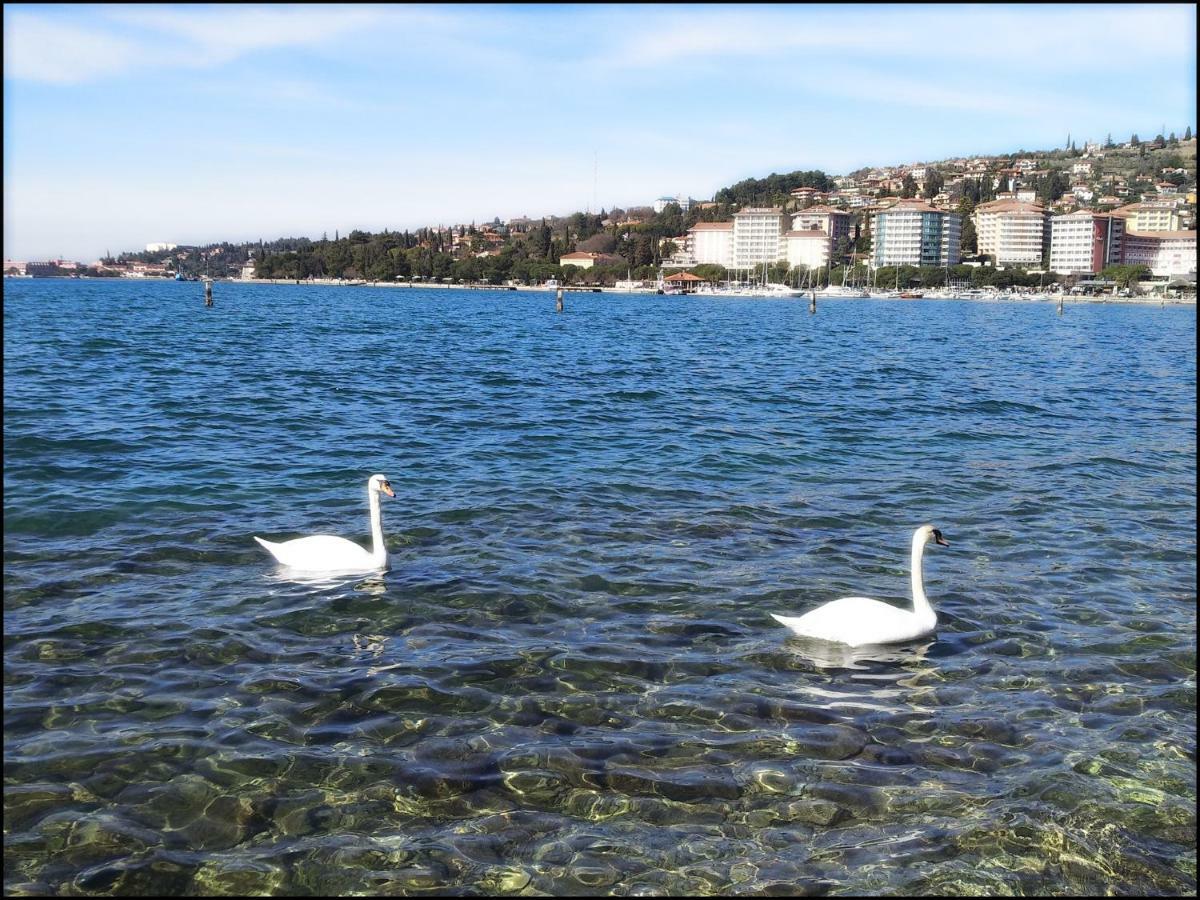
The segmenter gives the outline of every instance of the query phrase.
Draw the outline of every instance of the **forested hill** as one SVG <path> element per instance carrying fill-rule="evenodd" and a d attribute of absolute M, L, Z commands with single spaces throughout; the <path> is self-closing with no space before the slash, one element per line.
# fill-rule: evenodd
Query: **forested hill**
<path fill-rule="evenodd" d="M 806 186 L 826 194 L 848 184 L 870 198 L 942 196 L 963 218 L 963 251 L 974 252 L 975 237 L 970 215 L 976 205 L 994 198 L 999 185 L 1020 171 L 1019 184 L 1047 207 L 1082 186 L 1093 191 L 1097 203 L 1114 205 L 1153 195 L 1162 180 L 1177 186 L 1180 196 L 1196 189 L 1196 142 L 1189 127 L 1180 139 L 1174 134 L 1116 144 L 1112 139 L 1080 149 L 1069 139 L 1064 149 L 1010 153 L 860 170 L 836 179 L 817 169 L 748 178 L 716 191 L 711 202 L 693 202 L 686 212 L 673 203 L 657 214 L 647 206 L 502 222 L 374 233 L 356 230 L 333 239 L 287 238 L 265 241 L 178 248 L 169 252 L 121 254 L 121 259 L 159 263 L 187 275 L 210 270 L 214 276 L 239 277 L 247 261 L 253 261 L 255 277 L 280 279 L 339 278 L 381 281 L 414 278 L 490 282 L 585 278 L 604 284 L 631 274 L 636 278 L 652 277 L 690 227 L 698 222 L 728 221 L 738 209 L 751 206 L 798 207 L 792 192 Z M 851 210 L 856 218 L 853 244 L 840 252 L 863 252 L 870 246 L 863 210 Z M 559 265 L 562 255 L 579 251 L 598 253 L 590 269 Z M 918 168 L 926 170 L 920 183 L 911 174 Z M 1185 219 L 1194 220 L 1194 205 Z"/>
<path fill-rule="evenodd" d="M 718 192 L 714 195 L 715 202 L 740 206 L 763 206 L 777 204 L 781 198 L 788 198 L 792 192 L 802 187 L 811 187 L 823 192 L 831 191 L 834 187 L 833 180 L 821 170 L 797 171 L 783 175 L 773 173 L 762 179 L 748 178 Z"/>

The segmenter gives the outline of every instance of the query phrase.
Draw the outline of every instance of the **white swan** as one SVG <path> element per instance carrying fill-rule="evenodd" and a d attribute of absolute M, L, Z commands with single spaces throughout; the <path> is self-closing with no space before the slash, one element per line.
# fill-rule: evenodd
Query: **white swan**
<path fill-rule="evenodd" d="M 924 525 L 916 529 L 912 540 L 911 565 L 913 608 L 911 612 L 873 599 L 862 597 L 848 597 L 829 602 L 802 616 L 790 617 L 771 614 L 773 618 L 799 635 L 855 646 L 903 642 L 927 636 L 935 631 L 937 616 L 923 589 L 922 559 L 924 547 L 930 539 L 941 546 L 949 546 L 939 530 L 930 525 Z"/>
<path fill-rule="evenodd" d="M 334 535 L 315 535 L 278 543 L 267 541 L 255 536 L 255 540 L 267 550 L 281 564 L 295 570 L 311 572 L 355 572 L 383 570 L 387 568 L 387 553 L 383 535 L 379 493 L 385 493 L 390 497 L 396 497 L 386 476 L 377 473 L 369 478 L 367 488 L 373 549 L 369 551 L 351 541 Z"/>

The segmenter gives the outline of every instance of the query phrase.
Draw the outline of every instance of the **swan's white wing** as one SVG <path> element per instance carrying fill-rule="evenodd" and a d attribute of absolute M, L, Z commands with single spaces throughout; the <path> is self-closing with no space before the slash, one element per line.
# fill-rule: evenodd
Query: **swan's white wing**
<path fill-rule="evenodd" d="M 909 611 L 866 597 L 846 597 L 826 604 L 802 616 L 788 617 L 772 614 L 773 618 L 799 635 L 837 642 L 855 646 L 907 641 L 931 633 L 935 624 Z"/>
<path fill-rule="evenodd" d="M 307 571 L 325 571 L 366 570 L 376 568 L 370 553 L 360 546 L 344 538 L 330 535 L 315 535 L 280 543 L 266 541 L 256 536 L 255 540 L 271 553 L 278 562 L 291 568 Z"/>

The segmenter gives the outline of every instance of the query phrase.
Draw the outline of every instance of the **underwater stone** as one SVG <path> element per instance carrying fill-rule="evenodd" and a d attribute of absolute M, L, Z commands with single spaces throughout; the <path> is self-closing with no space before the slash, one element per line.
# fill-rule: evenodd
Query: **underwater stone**
<path fill-rule="evenodd" d="M 821 799 L 794 800 L 781 808 L 781 817 L 786 820 L 824 827 L 830 826 L 849 818 L 849 813 L 832 801 Z"/>

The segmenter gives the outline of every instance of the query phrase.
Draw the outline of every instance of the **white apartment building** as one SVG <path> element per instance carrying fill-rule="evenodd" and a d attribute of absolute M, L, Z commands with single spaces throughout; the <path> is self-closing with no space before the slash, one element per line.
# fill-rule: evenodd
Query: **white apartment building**
<path fill-rule="evenodd" d="M 820 229 L 791 230 L 784 234 L 788 266 L 794 268 L 801 266 L 811 269 L 828 266 L 830 262 L 831 239 L 827 233 Z"/>
<path fill-rule="evenodd" d="M 1048 229 L 1048 222 L 1045 211 L 1041 206 L 1017 200 L 997 200 L 978 206 L 973 217 L 977 235 L 979 253 L 992 255 L 997 266 L 1016 265 L 1041 265 Z"/>
<path fill-rule="evenodd" d="M 1122 258 L 1122 240 L 1125 229 L 1125 220 L 1117 215 L 1096 213 L 1090 210 L 1079 210 L 1073 213 L 1051 217 L 1050 270 L 1060 274 L 1095 274 L 1108 265 L 1121 263 Z"/>
<path fill-rule="evenodd" d="M 875 267 L 906 265 L 955 265 L 960 261 L 961 219 L 958 215 L 939 210 L 920 200 L 901 200 L 891 207 L 873 215 L 871 265 Z"/>
<path fill-rule="evenodd" d="M 687 213 L 693 201 L 691 197 L 686 197 L 682 196 L 665 196 L 657 198 L 654 202 L 653 207 L 655 214 L 662 213 L 669 204 L 674 203 L 679 205 L 682 212 Z"/>
<path fill-rule="evenodd" d="M 733 224 L 733 242 L 732 269 L 749 269 L 764 263 L 774 263 L 787 257 L 787 250 L 784 238 L 784 214 L 781 208 L 756 208 L 750 207 L 735 213 Z"/>
<path fill-rule="evenodd" d="M 733 244 L 734 222 L 701 222 L 694 225 L 689 231 L 689 255 L 695 264 L 711 263 L 731 268 L 733 261 Z"/>
<path fill-rule="evenodd" d="M 1196 230 L 1187 231 L 1125 232 L 1122 245 L 1122 261 L 1129 265 L 1145 264 L 1155 277 L 1196 276 L 1197 268 Z"/>

